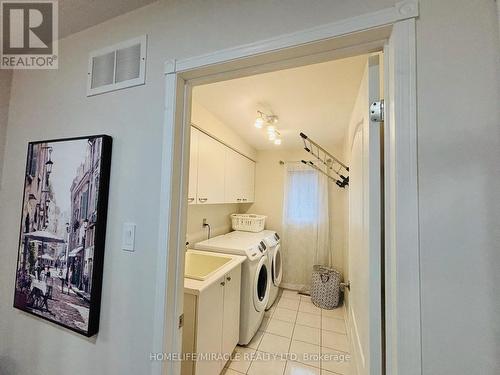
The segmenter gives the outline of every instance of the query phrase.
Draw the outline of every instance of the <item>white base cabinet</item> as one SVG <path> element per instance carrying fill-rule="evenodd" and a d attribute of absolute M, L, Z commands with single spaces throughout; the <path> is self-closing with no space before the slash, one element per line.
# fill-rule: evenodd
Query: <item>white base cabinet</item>
<path fill-rule="evenodd" d="M 185 293 L 184 298 L 184 322 L 182 347 L 184 356 L 193 354 L 200 357 L 195 360 L 183 360 L 181 368 L 181 375 L 219 375 L 237 344 L 239 339 L 240 301 L 241 269 L 241 263 L 204 289 L 197 295 Z"/>

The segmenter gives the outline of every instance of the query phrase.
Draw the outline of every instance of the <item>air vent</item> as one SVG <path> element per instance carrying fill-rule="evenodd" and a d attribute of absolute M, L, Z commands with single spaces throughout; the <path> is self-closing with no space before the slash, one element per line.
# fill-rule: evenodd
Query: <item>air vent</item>
<path fill-rule="evenodd" d="M 115 82 L 121 82 L 133 79 L 139 78 L 140 74 L 141 48 L 141 44 L 137 44 L 127 48 L 116 50 L 116 63 Z"/>
<path fill-rule="evenodd" d="M 144 84 L 145 80 L 146 50 L 147 35 L 138 38 L 132 39 L 91 53 L 89 61 L 88 81 L 87 96 L 95 95 L 126 88 Z"/>
<path fill-rule="evenodd" d="M 114 52 L 94 57 L 92 63 L 92 73 L 91 88 L 96 88 L 112 84 L 114 83 L 114 76 L 115 54 Z"/>

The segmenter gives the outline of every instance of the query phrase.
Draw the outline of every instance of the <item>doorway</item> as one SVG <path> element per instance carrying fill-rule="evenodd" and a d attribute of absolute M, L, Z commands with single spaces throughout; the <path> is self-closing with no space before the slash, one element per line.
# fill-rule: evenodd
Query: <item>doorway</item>
<path fill-rule="evenodd" d="M 282 367 L 289 371 L 333 371 L 340 374 L 348 373 L 350 367 L 359 366 L 358 374 L 376 373 L 380 367 L 381 327 L 380 278 L 380 200 L 380 161 L 379 139 L 372 134 L 381 124 L 369 121 L 369 103 L 380 99 L 381 85 L 379 61 L 382 55 L 377 53 L 370 56 L 366 54 L 290 68 L 197 86 L 192 91 L 190 129 L 190 159 L 186 240 L 188 244 L 184 298 L 198 306 L 195 315 L 188 315 L 184 308 L 183 353 L 220 352 L 223 346 L 229 356 L 234 348 L 239 355 L 258 357 L 242 361 L 237 358 L 217 363 L 190 363 L 183 367 L 184 375 L 198 373 L 218 375 L 224 367 L 242 373 L 265 372 Z M 238 330 L 238 320 L 220 321 L 224 308 L 233 302 L 225 298 L 223 303 L 203 304 L 203 296 L 213 287 L 220 289 L 217 277 L 195 284 L 190 273 L 191 259 L 198 251 L 249 256 L 241 272 L 241 305 L 240 334 L 229 345 L 222 345 L 223 337 L 234 337 L 233 332 Z M 315 267 L 329 267 L 332 277 L 355 286 L 341 294 L 352 303 L 322 301 L 317 290 L 322 287 L 317 280 L 312 290 L 312 275 Z M 251 274 L 251 265 L 260 259 L 244 250 L 253 244 L 246 241 L 253 237 L 255 246 L 269 247 L 258 255 L 268 261 L 268 276 Z M 347 203 L 352 192 L 359 192 L 355 199 L 361 209 L 358 216 L 350 214 Z M 254 279 L 259 305 L 246 300 Z M 358 148 L 350 149 L 351 138 L 367 139 Z M 258 360 L 270 352 L 279 355 L 282 360 Z M 339 292 L 333 286 L 325 286 L 332 297 Z M 210 347 L 203 346 L 203 335 L 211 337 Z M 209 333 L 201 326 L 221 327 Z M 353 172 L 361 174 L 362 178 L 350 178 Z M 378 344 L 371 353 L 370 340 Z M 283 272 L 276 278 L 272 271 L 279 270 Z M 368 164 L 379 167 L 369 171 Z M 359 159 L 370 163 L 355 163 Z M 368 298 L 375 293 L 380 298 Z M 319 357 L 313 361 L 305 357 Z"/>
<path fill-rule="evenodd" d="M 387 118 L 389 125 L 384 136 L 389 162 L 398 158 L 399 165 L 389 165 L 386 174 L 389 188 L 386 193 L 385 211 L 390 213 L 386 223 L 386 237 L 406 228 L 413 234 L 416 228 L 410 219 L 404 228 L 394 220 L 401 210 L 409 209 L 411 219 L 415 208 L 399 202 L 404 195 L 409 196 L 411 202 L 416 203 L 415 176 L 403 176 L 399 168 L 406 163 L 412 166 L 415 161 L 412 148 L 403 151 L 395 146 L 404 139 L 413 145 L 414 119 L 410 118 L 415 105 L 412 99 L 414 88 L 414 73 L 410 70 L 414 54 L 406 54 L 411 47 L 413 21 L 409 20 L 340 37 L 337 28 L 332 33 L 332 37 L 327 39 L 312 37 L 314 42 L 305 44 L 292 37 L 287 39 L 289 48 L 284 48 L 282 39 L 279 47 L 263 46 L 263 54 L 252 51 L 236 51 L 238 58 L 231 58 L 231 51 L 215 56 L 205 56 L 199 61 L 189 60 L 167 64 L 167 77 L 166 126 L 163 163 L 165 167 L 160 204 L 168 213 L 160 216 L 159 263 L 159 276 L 165 275 L 165 284 L 157 289 L 157 320 L 161 329 L 155 340 L 158 345 L 174 353 L 180 351 L 180 335 L 178 327 L 178 318 L 182 312 L 182 289 L 184 274 L 184 242 L 186 227 L 188 176 L 189 123 L 191 103 L 191 91 L 193 86 L 263 72 L 355 55 L 361 53 L 371 53 L 386 49 L 388 58 L 385 67 L 391 106 Z M 417 310 L 403 317 L 399 315 L 401 304 L 394 302 L 403 290 L 410 291 L 408 298 L 413 306 L 418 295 L 418 282 L 413 279 L 394 284 L 395 270 L 389 269 L 385 277 L 391 282 L 391 289 L 385 292 L 392 298 L 388 302 L 391 312 L 388 316 L 388 354 L 391 358 L 391 364 L 403 369 L 407 365 L 397 359 L 391 349 L 399 348 L 398 357 L 404 356 L 407 350 L 418 343 L 420 338 L 415 329 Z M 403 262 L 398 258 L 400 269 L 409 268 L 414 275 L 417 264 L 410 258 Z M 179 373 L 180 364 L 172 362 L 161 365 L 162 369 L 171 373 Z M 409 344 L 404 344 L 396 338 L 405 328 L 412 332 Z M 386 257 L 391 257 L 397 244 L 391 240 L 386 246 Z M 391 128 L 395 123 L 411 131 L 406 134 Z M 397 317 L 399 325 L 398 332 L 391 331 Z M 399 64 L 404 65 L 404 74 L 394 68 Z M 404 186 L 408 188 L 404 193 L 394 196 Z M 414 248 L 415 243 L 411 239 L 407 246 Z M 402 138 L 394 140 L 395 132 Z M 388 24 L 386 19 L 378 21 Z M 165 254 L 165 247 L 171 250 Z M 410 69 L 405 65 L 410 61 Z M 163 228 L 170 228 L 166 233 Z M 402 111 L 409 108 L 409 112 Z"/>

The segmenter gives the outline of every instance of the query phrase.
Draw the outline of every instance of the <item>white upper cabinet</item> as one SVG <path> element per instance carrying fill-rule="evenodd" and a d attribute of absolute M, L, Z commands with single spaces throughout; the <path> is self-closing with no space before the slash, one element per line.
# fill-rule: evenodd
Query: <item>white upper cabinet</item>
<path fill-rule="evenodd" d="M 254 202 L 255 198 L 255 162 L 243 157 L 242 164 L 242 169 L 244 172 L 242 176 L 243 181 L 242 186 L 243 198 L 244 202 Z"/>
<path fill-rule="evenodd" d="M 226 150 L 225 187 L 225 198 L 227 203 L 237 203 L 254 202 L 254 186 L 255 166 L 254 162 L 231 149 L 227 148 Z"/>
<path fill-rule="evenodd" d="M 199 130 L 191 126 L 191 142 L 188 199 L 189 204 L 241 203 L 253 202 L 255 197 L 255 162 L 242 155 Z"/>
<path fill-rule="evenodd" d="M 198 149 L 199 137 L 200 131 L 195 128 L 191 128 L 190 152 L 189 175 L 188 199 L 188 203 L 191 204 L 197 203 L 197 188 L 198 166 Z"/>
<path fill-rule="evenodd" d="M 206 204 L 225 203 L 225 157 L 226 147 L 221 143 L 199 131 L 198 142 L 198 167 L 197 190 L 197 203 L 202 204 Z"/>
<path fill-rule="evenodd" d="M 240 168 L 240 155 L 227 147 L 226 151 L 225 184 L 225 198 L 226 202 L 230 203 L 234 203 L 241 202 L 241 196 L 242 196 L 240 187 L 241 183 L 241 179 L 240 174 L 242 173 L 239 168 Z"/>

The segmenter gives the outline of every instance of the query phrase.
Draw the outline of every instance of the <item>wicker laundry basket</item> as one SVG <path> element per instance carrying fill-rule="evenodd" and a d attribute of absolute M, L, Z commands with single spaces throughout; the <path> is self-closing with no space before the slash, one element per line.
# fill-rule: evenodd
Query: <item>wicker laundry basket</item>
<path fill-rule="evenodd" d="M 314 265 L 312 274 L 311 297 L 312 303 L 316 306 L 323 309 L 333 309 L 339 306 L 340 300 L 340 290 L 342 274 L 333 268 L 319 265 Z"/>

